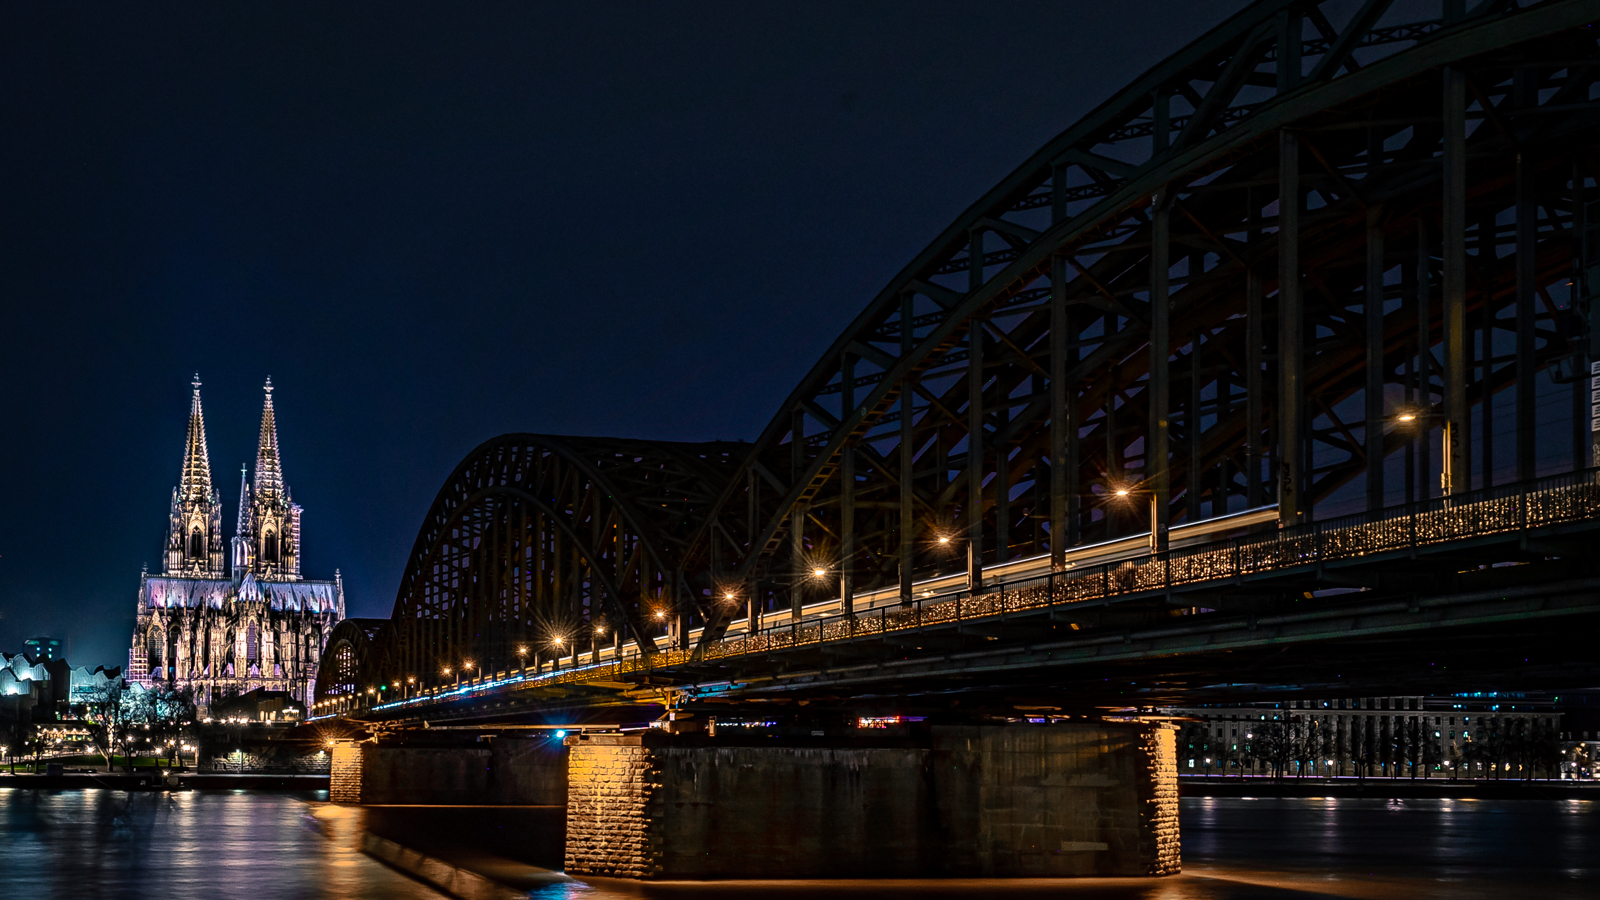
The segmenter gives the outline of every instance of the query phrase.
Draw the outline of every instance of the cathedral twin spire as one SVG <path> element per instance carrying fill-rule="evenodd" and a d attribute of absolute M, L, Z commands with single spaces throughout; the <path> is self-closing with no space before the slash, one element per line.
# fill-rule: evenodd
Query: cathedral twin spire
<path fill-rule="evenodd" d="M 255 471 L 255 491 L 258 496 L 279 497 L 286 493 L 280 463 L 272 395 L 273 387 L 269 376 L 264 387 L 265 395 Z"/>
<path fill-rule="evenodd" d="M 209 500 L 213 493 L 200 392 L 201 383 L 197 373 L 192 383 L 193 389 L 184 460 L 179 490 L 180 500 Z"/>
<path fill-rule="evenodd" d="M 273 385 L 267 379 L 253 489 L 242 466 L 240 496 L 231 566 L 235 577 L 250 573 L 267 580 L 300 580 L 298 541 L 301 508 L 292 502 L 282 474 L 272 397 Z M 171 527 L 165 569 L 168 574 L 224 578 L 220 496 L 212 483 L 200 395 L 200 380 L 196 374 L 180 486 L 174 489 Z"/>

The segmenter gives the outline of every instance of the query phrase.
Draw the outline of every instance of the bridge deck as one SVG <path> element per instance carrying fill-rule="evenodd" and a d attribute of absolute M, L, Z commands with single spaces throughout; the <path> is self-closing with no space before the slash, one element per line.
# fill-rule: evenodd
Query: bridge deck
<path fill-rule="evenodd" d="M 1422 503 L 1000 582 L 983 591 L 918 596 L 908 605 L 881 606 L 855 615 L 835 614 L 726 638 L 695 649 L 624 656 L 561 670 L 501 672 L 464 685 L 372 707 L 366 714 L 396 717 L 499 694 L 572 696 L 575 690 L 601 702 L 650 685 L 692 686 L 703 693 L 782 689 L 804 684 L 915 679 L 955 671 L 1011 669 L 1211 652 L 1270 643 L 1304 642 L 1600 612 L 1600 580 L 1572 561 L 1590 541 L 1580 536 L 1600 525 L 1600 470 L 1589 470 Z"/>

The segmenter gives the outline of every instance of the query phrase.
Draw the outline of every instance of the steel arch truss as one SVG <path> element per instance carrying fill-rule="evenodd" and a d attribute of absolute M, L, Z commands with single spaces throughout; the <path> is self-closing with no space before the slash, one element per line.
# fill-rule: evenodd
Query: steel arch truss
<path fill-rule="evenodd" d="M 699 572 L 683 570 L 687 544 L 749 447 L 738 443 L 686 444 L 517 434 L 498 437 L 477 448 L 455 471 L 431 507 L 404 574 L 394 613 L 394 627 L 376 681 L 415 677 L 432 684 L 444 678 L 443 668 L 471 667 L 470 671 L 493 671 L 569 654 L 604 635 L 622 633 L 642 648 L 653 648 L 668 610 L 695 607 Z"/>
<path fill-rule="evenodd" d="M 1444 465 L 1428 429 L 1452 423 L 1455 490 L 1544 471 L 1532 423 L 1565 420 L 1572 440 L 1560 465 L 1588 465 L 1587 430 L 1573 378 L 1586 353 L 1584 266 L 1594 264 L 1598 54 L 1591 5 L 1569 0 L 1435 4 L 1439 19 L 1399 22 L 1400 3 L 1260 2 L 1164 62 L 1050 143 L 970 209 L 895 278 L 838 339 L 770 423 L 700 534 L 699 556 L 759 607 L 798 605 L 819 568 L 833 597 L 898 581 L 908 597 L 911 573 L 961 565 L 947 550 L 972 547 L 976 567 L 1147 528 L 1144 507 L 1111 502 L 1114 485 L 1153 495 L 1160 525 L 1277 501 L 1286 524 L 1323 509 L 1426 496 Z M 1522 426 L 1510 473 L 1494 453 L 1508 414 Z"/>
<path fill-rule="evenodd" d="M 1596 146 L 1600 146 L 1600 61 L 1593 3 L 1582 0 L 1261 0 L 1160 64 L 1057 137 L 967 210 L 872 299 L 792 393 L 754 444 L 683 444 L 509 434 L 475 449 L 440 492 L 415 545 L 398 597 L 381 676 L 437 679 L 437 667 L 471 659 L 484 669 L 514 664 L 516 646 L 576 637 L 602 620 L 651 651 L 657 611 L 705 622 L 701 641 L 715 640 L 735 609 L 774 609 L 896 583 L 907 597 L 913 572 L 986 566 L 1150 528 L 1276 502 L 1284 524 L 1434 495 L 1447 460 L 1452 491 L 1590 465 L 1587 384 L 1589 294 L 1600 285 Z M 1118 485 L 1154 503 L 1118 502 Z M 1446 459 L 1438 439 L 1447 421 L 1453 439 Z"/>
<path fill-rule="evenodd" d="M 388 644 L 386 639 L 391 626 L 391 620 L 348 618 L 338 623 L 330 632 L 317 675 L 313 697 L 319 703 L 353 697 L 375 684 L 368 675 L 376 669 L 374 652 L 381 652 Z"/>

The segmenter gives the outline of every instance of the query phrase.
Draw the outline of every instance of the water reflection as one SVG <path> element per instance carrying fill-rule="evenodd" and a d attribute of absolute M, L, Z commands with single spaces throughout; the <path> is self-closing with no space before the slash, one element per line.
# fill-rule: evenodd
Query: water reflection
<path fill-rule="evenodd" d="M 433 898 L 439 895 L 355 852 L 349 841 L 328 839 L 338 825 L 311 815 L 310 797 L 238 792 L 124 792 L 101 790 L 42 791 L 0 788 L 0 881 L 11 896 L 109 898 L 251 898 Z"/>
<path fill-rule="evenodd" d="M 911 900 L 915 898 L 1067 898 L 1071 900 L 1241 900 L 1308 897 L 1407 900 L 1422 898 L 1593 898 L 1600 850 L 1600 803 L 1585 801 L 1352 800 L 1315 799 L 1193 799 L 1183 801 L 1184 873 L 1174 878 L 1089 880 L 640 883 L 603 879 L 563 880 L 558 874 L 531 880 L 528 896 L 542 900 L 786 900 L 827 895 L 832 900 Z M 440 896 L 355 850 L 366 827 L 408 828 L 401 813 L 329 805 L 313 796 L 235 792 L 127 793 L 100 790 L 47 792 L 0 788 L 0 882 L 12 896 L 120 898 L 420 898 Z M 510 810 L 463 809 L 447 832 L 460 832 L 479 819 L 513 841 L 476 840 L 479 848 L 524 848 L 538 857 L 550 853 L 549 841 L 496 819 Z M 523 858 L 522 872 L 537 863 Z"/>

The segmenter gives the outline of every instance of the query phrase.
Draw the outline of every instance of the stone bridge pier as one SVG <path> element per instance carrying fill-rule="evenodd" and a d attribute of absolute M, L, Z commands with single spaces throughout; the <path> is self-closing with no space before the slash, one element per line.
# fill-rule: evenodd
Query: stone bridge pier
<path fill-rule="evenodd" d="M 648 879 L 1141 876 L 1177 873 L 1180 865 L 1174 732 L 1167 726 L 1139 721 L 1034 725 L 937 725 L 906 736 L 714 736 L 660 731 L 578 734 L 564 740 L 495 738 L 488 746 L 419 748 L 365 744 L 338 748 L 334 756 L 332 800 L 362 803 L 565 803 L 565 870 L 570 874 Z"/>

